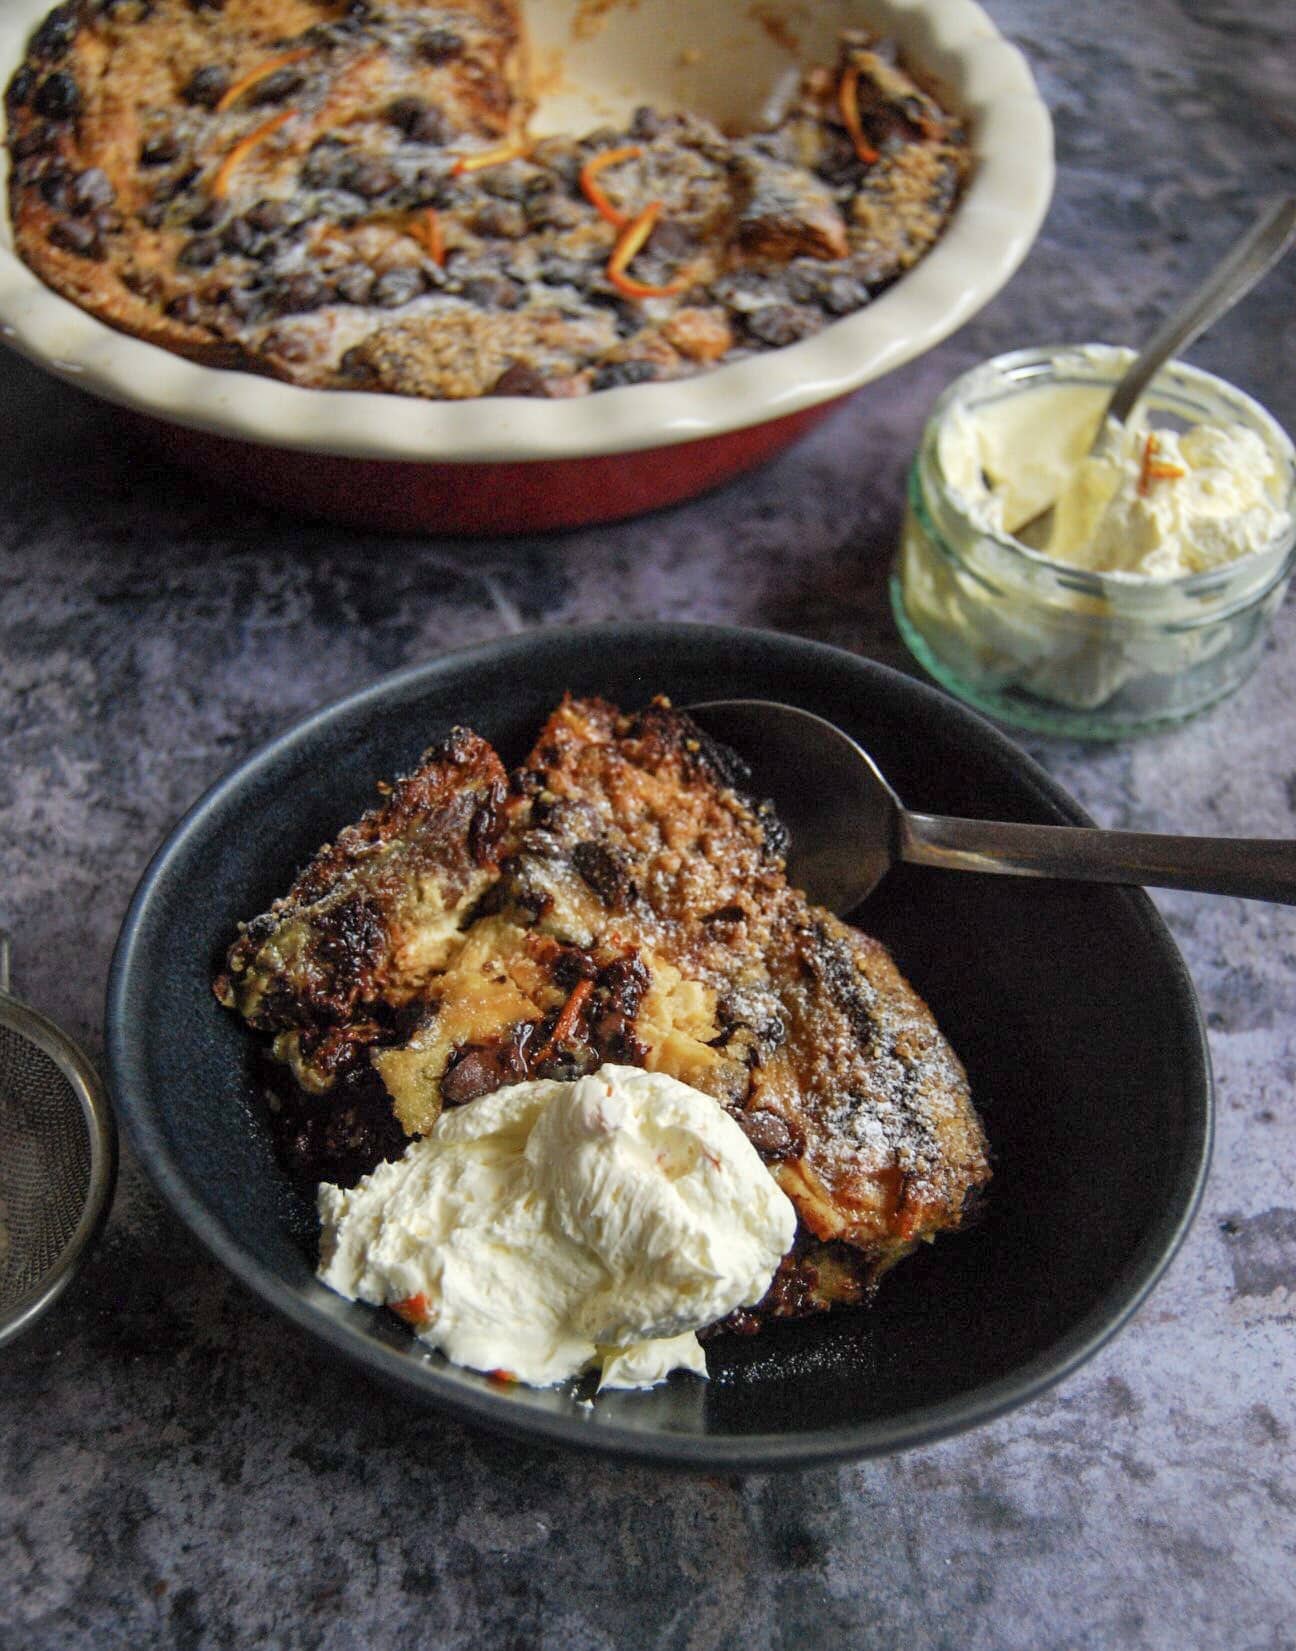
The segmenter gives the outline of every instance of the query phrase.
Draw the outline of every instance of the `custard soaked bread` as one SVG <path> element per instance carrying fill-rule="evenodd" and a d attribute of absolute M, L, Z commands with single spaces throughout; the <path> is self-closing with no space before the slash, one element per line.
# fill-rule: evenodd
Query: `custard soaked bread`
<path fill-rule="evenodd" d="M 785 882 L 783 832 L 770 808 L 746 796 L 744 765 L 662 700 L 629 717 L 600 700 L 566 700 L 551 716 L 527 762 L 508 779 L 484 743 L 460 730 L 395 787 L 386 803 L 321 851 L 283 900 L 247 926 L 232 948 L 216 994 L 272 1040 L 273 1054 L 292 1077 L 290 1096 L 280 1084 L 279 1141 L 288 1162 L 311 1179 L 354 1178 L 431 1126 L 441 1111 L 528 1077 L 574 1077 L 610 1061 L 664 1072 L 711 1096 L 735 1117 L 799 1212 L 799 1239 L 754 1318 L 793 1315 L 865 1297 L 878 1275 L 920 1241 L 961 1223 L 968 1200 L 989 1178 L 985 1143 L 960 1064 L 923 1004 L 878 943 L 808 903 Z M 323 1133 L 345 1113 L 341 1153 L 319 1152 Z"/>
<path fill-rule="evenodd" d="M 7 91 L 13 222 L 18 253 L 50 286 L 113 326 L 203 363 L 268 373 L 301 385 L 456 399 L 496 394 L 561 397 L 695 372 L 719 361 L 794 342 L 864 305 L 934 245 L 952 211 L 969 164 L 966 136 L 877 41 L 844 34 L 837 63 L 808 70 L 776 126 L 734 137 L 691 115 L 640 109 L 626 128 L 531 140 L 521 12 L 515 0 L 67 0 L 41 25 Z M 753 125 L 765 93 L 753 89 Z"/>

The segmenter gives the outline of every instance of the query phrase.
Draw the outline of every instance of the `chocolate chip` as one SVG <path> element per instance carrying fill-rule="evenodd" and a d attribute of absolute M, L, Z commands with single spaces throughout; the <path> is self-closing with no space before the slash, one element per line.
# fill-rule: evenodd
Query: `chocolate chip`
<path fill-rule="evenodd" d="M 863 165 L 856 154 L 853 144 L 844 134 L 825 129 L 822 137 L 823 149 L 815 168 L 816 174 L 825 182 L 834 187 L 858 185 Z"/>
<path fill-rule="evenodd" d="M 199 175 L 199 168 L 195 166 L 185 168 L 160 182 L 155 191 L 155 200 L 167 202 L 175 200 L 186 193 Z"/>
<path fill-rule="evenodd" d="M 399 176 L 392 167 L 377 159 L 365 159 L 347 169 L 342 186 L 370 200 L 377 199 L 395 187 L 400 181 Z"/>
<path fill-rule="evenodd" d="M 165 206 L 154 201 L 141 208 L 137 215 L 138 220 L 145 228 L 156 229 L 160 228 L 165 220 L 166 214 Z"/>
<path fill-rule="evenodd" d="M 255 255 L 255 251 L 264 244 L 264 239 L 245 218 L 233 218 L 225 228 L 222 235 L 222 243 L 228 251 L 245 255 Z"/>
<path fill-rule="evenodd" d="M 663 117 L 659 112 L 646 105 L 641 105 L 635 109 L 628 134 L 636 141 L 650 141 L 661 135 L 664 126 Z"/>
<path fill-rule="evenodd" d="M 276 355 L 288 362 L 302 362 L 311 355 L 311 346 L 308 339 L 295 332 L 276 330 L 266 334 L 262 342 L 263 349 L 269 354 Z"/>
<path fill-rule="evenodd" d="M 165 313 L 170 318 L 185 324 L 197 324 L 201 318 L 201 307 L 193 294 L 185 293 L 171 299 L 166 306 Z"/>
<path fill-rule="evenodd" d="M 574 846 L 571 857 L 574 868 L 585 883 L 611 911 L 624 912 L 637 898 L 636 886 L 621 858 L 605 845 L 596 841 L 582 841 Z"/>
<path fill-rule="evenodd" d="M 181 150 L 179 141 L 172 131 L 162 131 L 151 135 L 142 142 L 139 156 L 141 166 L 154 167 L 171 163 L 179 157 Z"/>
<path fill-rule="evenodd" d="M 493 396 L 510 396 L 543 397 L 547 392 L 546 380 L 539 371 L 522 363 L 515 362 L 502 373 L 489 392 Z"/>
<path fill-rule="evenodd" d="M 412 267 L 401 267 L 387 272 L 376 281 L 372 296 L 373 302 L 384 308 L 399 308 L 412 301 L 423 292 L 424 282 L 421 271 Z"/>
<path fill-rule="evenodd" d="M 60 71 L 51 74 L 42 82 L 35 95 L 34 105 L 38 113 L 51 120 L 63 120 L 75 118 L 80 112 L 82 105 L 81 95 L 76 82 L 70 74 Z"/>
<path fill-rule="evenodd" d="M 27 104 L 35 88 L 38 77 L 36 72 L 30 65 L 24 64 L 12 77 L 6 92 L 6 102 L 10 108 L 17 108 Z"/>
<path fill-rule="evenodd" d="M 825 283 L 820 296 L 820 303 L 827 312 L 836 316 L 852 313 L 869 302 L 869 292 L 862 283 L 846 276 L 836 276 Z"/>
<path fill-rule="evenodd" d="M 443 207 L 449 205 L 452 197 L 452 188 L 443 171 L 433 166 L 422 167 L 405 186 L 403 192 L 407 197 L 408 208 L 424 205 Z"/>
<path fill-rule="evenodd" d="M 472 275 L 463 281 L 460 289 L 461 295 L 466 301 L 482 309 L 515 309 L 521 301 L 523 294 L 519 285 L 503 276 L 487 274 Z"/>
<path fill-rule="evenodd" d="M 268 198 L 256 203 L 245 215 L 247 223 L 254 229 L 262 233 L 270 233 L 287 225 L 290 216 L 289 209 L 283 201 Z"/>
<path fill-rule="evenodd" d="M 221 242 L 213 236 L 197 236 L 188 241 L 178 255 L 178 262 L 183 266 L 191 268 L 208 268 L 221 256 Z"/>
<path fill-rule="evenodd" d="M 413 96 L 405 96 L 395 100 L 387 107 L 387 120 L 400 131 L 408 133 L 429 107 L 424 99 Z"/>
<path fill-rule="evenodd" d="M 415 50 L 424 61 L 435 64 L 444 62 L 461 54 L 465 44 L 461 36 L 448 27 L 440 26 L 431 28 L 421 33 L 415 41 Z"/>
<path fill-rule="evenodd" d="M 367 304 L 372 296 L 375 280 L 374 272 L 366 265 L 358 263 L 344 267 L 335 278 L 336 289 L 339 298 L 348 303 L 359 305 Z"/>
<path fill-rule="evenodd" d="M 377 372 L 361 346 L 354 346 L 343 353 L 339 361 L 339 374 L 356 386 L 371 384 L 377 379 Z"/>
<path fill-rule="evenodd" d="M 497 1045 L 473 1048 L 469 1046 L 456 1056 L 442 1078 L 440 1088 L 442 1099 L 448 1105 L 457 1106 L 495 1091 L 503 1085 L 525 1077 L 527 1070 L 524 1054 L 516 1044 L 503 1042 Z"/>
<path fill-rule="evenodd" d="M 162 282 L 154 273 L 129 267 L 122 271 L 122 283 L 149 304 L 156 305 L 160 302 L 163 294 Z"/>
<path fill-rule="evenodd" d="M 276 308 L 282 313 L 302 313 L 316 310 L 329 302 L 333 292 L 326 281 L 308 271 L 291 276 L 277 286 L 275 293 Z"/>
<path fill-rule="evenodd" d="M 656 368 L 650 361 L 632 360 L 606 364 L 595 371 L 591 383 L 591 390 L 599 391 L 651 381 L 656 377 Z"/>
<path fill-rule="evenodd" d="M 42 154 L 30 156 L 19 161 L 14 169 L 14 179 L 20 187 L 30 187 L 41 181 L 49 169 L 50 157 Z"/>
<path fill-rule="evenodd" d="M 223 12 L 226 0 L 188 0 L 190 9 L 199 14 L 206 12 L 213 13 Z"/>
<path fill-rule="evenodd" d="M 819 330 L 822 320 L 810 310 L 787 304 L 769 304 L 753 311 L 744 318 L 747 331 L 752 338 L 771 347 L 783 347 L 807 337 Z"/>
<path fill-rule="evenodd" d="M 47 169 L 40 183 L 40 193 L 47 204 L 58 210 L 66 210 L 68 206 L 68 180 L 65 168 L 60 164 L 57 168 L 52 167 Z"/>
<path fill-rule="evenodd" d="M 81 220 L 71 219 L 58 219 L 49 227 L 48 238 L 52 244 L 82 257 L 101 259 L 104 253 L 93 225 Z"/>
<path fill-rule="evenodd" d="M 241 320 L 248 321 L 258 319 L 265 309 L 265 295 L 257 289 L 249 287 L 235 287 L 228 293 L 226 301 L 230 308 Z"/>
<path fill-rule="evenodd" d="M 281 102 L 305 85 L 306 75 L 296 67 L 288 66 L 273 72 L 255 85 L 250 91 L 249 100 L 253 105 L 267 105 Z"/>
<path fill-rule="evenodd" d="M 765 1110 L 741 1111 L 734 1116 L 750 1142 L 762 1156 L 768 1159 L 781 1159 L 795 1155 L 796 1148 L 792 1132 L 783 1118 L 774 1112 Z"/>
<path fill-rule="evenodd" d="M 478 180 L 482 192 L 502 200 L 521 202 L 534 192 L 535 180 L 529 172 L 516 165 L 507 163 L 486 170 Z M 541 184 L 547 181 L 541 177 Z"/>
<path fill-rule="evenodd" d="M 114 187 L 103 170 L 97 167 L 84 170 L 73 180 L 68 193 L 69 203 L 73 211 L 79 214 L 86 214 L 112 205 L 115 199 Z"/>
<path fill-rule="evenodd" d="M 477 234 L 493 238 L 520 239 L 526 234 L 527 228 L 526 216 L 521 206 L 514 201 L 496 200 L 485 203 L 473 217 L 472 226 Z"/>
<path fill-rule="evenodd" d="M 303 163 L 301 174 L 303 182 L 311 188 L 333 188 L 342 186 L 342 178 L 351 158 L 346 146 L 338 139 L 326 137 L 315 144 Z"/>
<path fill-rule="evenodd" d="M 216 228 L 224 220 L 226 208 L 220 201 L 211 200 L 204 202 L 188 221 L 190 228 L 199 233 L 206 233 Z"/>
<path fill-rule="evenodd" d="M 48 15 L 32 39 L 30 49 L 32 55 L 46 61 L 56 61 L 66 55 L 75 38 L 77 27 L 76 7 L 70 4 L 65 4 L 58 7 Z"/>
<path fill-rule="evenodd" d="M 800 303 L 817 304 L 830 315 L 845 315 L 862 307 L 870 300 L 867 288 L 851 276 L 822 269 L 809 262 L 789 268 L 786 280 L 788 296 Z"/>
<path fill-rule="evenodd" d="M 226 69 L 215 64 L 197 69 L 185 85 L 182 96 L 191 104 L 212 108 L 218 103 L 230 86 L 230 76 Z"/>
<path fill-rule="evenodd" d="M 100 234 L 115 234 L 123 228 L 123 219 L 120 213 L 111 207 L 106 207 L 96 210 L 93 214 L 93 221 Z"/>
<path fill-rule="evenodd" d="M 411 141 L 436 145 L 445 144 L 452 135 L 453 130 L 445 115 L 421 98 L 414 96 L 405 96 L 394 101 L 388 108 L 387 117 L 390 123 L 397 128 Z"/>
<path fill-rule="evenodd" d="M 45 122 L 39 122 L 30 127 L 24 132 L 15 137 L 10 146 L 12 156 L 18 160 L 41 153 L 52 148 L 57 140 L 58 128 Z"/>

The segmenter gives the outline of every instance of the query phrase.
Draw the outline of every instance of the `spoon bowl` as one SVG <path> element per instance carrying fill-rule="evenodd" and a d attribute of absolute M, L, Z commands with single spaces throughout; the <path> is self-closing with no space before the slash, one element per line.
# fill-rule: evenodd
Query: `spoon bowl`
<path fill-rule="evenodd" d="M 909 812 L 864 749 L 827 719 L 785 703 L 749 699 L 698 703 L 688 709 L 705 733 L 734 749 L 751 768 L 755 792 L 770 799 L 789 833 L 788 878 L 814 902 L 842 916 L 856 908 L 897 861 L 949 870 L 1178 888 L 1296 905 L 1296 841 L 1284 839 L 1208 838 L 953 818 Z"/>
<path fill-rule="evenodd" d="M 897 859 L 902 804 L 870 756 L 854 739 L 828 720 L 788 704 L 751 699 L 691 705 L 689 712 L 709 736 L 734 749 L 752 770 L 755 792 L 770 799 L 789 835 L 788 878 L 814 903 L 844 915 L 865 899 Z"/>

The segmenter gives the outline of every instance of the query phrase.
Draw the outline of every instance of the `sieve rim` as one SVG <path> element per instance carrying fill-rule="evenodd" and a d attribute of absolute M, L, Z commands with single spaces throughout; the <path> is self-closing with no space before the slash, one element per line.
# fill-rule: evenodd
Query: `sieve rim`
<path fill-rule="evenodd" d="M 0 1315 L 0 1347 L 18 1336 L 47 1311 L 72 1280 L 107 1212 L 117 1173 L 117 1132 L 105 1085 L 81 1048 L 59 1026 L 31 1007 L 0 990 L 0 1025 L 35 1044 L 58 1068 L 69 1083 L 80 1104 L 89 1146 L 89 1182 L 78 1224 L 54 1260 L 18 1299 Z"/>

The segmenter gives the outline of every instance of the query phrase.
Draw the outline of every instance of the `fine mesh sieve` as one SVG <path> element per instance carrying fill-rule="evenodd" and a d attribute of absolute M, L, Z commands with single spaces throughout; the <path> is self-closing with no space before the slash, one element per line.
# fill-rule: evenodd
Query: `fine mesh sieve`
<path fill-rule="evenodd" d="M 70 1281 L 107 1208 L 117 1166 L 115 1130 L 103 1087 L 86 1057 L 54 1024 L 9 995 L 9 940 L 0 931 L 0 1345 L 21 1332 L 51 1304 Z"/>

